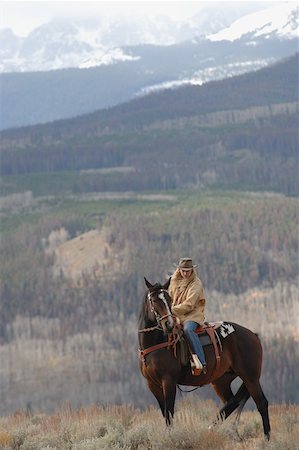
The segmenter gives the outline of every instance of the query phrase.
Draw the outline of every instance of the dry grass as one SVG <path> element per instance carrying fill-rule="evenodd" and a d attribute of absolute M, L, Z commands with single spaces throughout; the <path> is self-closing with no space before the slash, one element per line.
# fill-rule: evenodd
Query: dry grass
<path fill-rule="evenodd" d="M 185 450 L 189 449 L 200 450 L 263 450 L 266 446 L 268 450 L 294 450 L 298 448 L 299 432 L 297 425 L 299 420 L 299 407 L 282 405 L 270 407 L 270 415 L 272 428 L 271 441 L 266 444 L 263 436 L 261 420 L 257 411 L 246 411 L 242 414 L 238 429 L 234 429 L 232 418 L 216 428 L 209 430 L 208 426 L 215 416 L 217 411 L 216 405 L 210 401 L 203 402 L 189 397 L 177 403 L 174 425 L 168 429 L 165 425 L 160 412 L 157 408 L 151 407 L 142 412 L 130 406 L 116 406 L 98 407 L 94 406 L 74 410 L 67 404 L 54 414 L 49 416 L 43 414 L 29 415 L 23 412 L 17 412 L 12 416 L 0 418 L 0 448 L 8 450 L 91 450 L 108 449 L 147 450 L 172 449 Z"/>
<path fill-rule="evenodd" d="M 83 273 L 87 273 L 92 274 L 93 272 L 102 270 L 102 265 L 101 260 L 109 263 L 110 259 L 109 256 L 111 252 L 111 248 L 105 238 L 105 232 L 94 229 L 75 238 L 68 240 L 57 247 L 55 251 L 56 260 L 55 267 L 55 273 L 59 274 L 61 270 L 65 275 L 70 277 L 73 279 L 77 279 L 81 277 Z M 97 248 L 97 253 L 93 250 Z"/>

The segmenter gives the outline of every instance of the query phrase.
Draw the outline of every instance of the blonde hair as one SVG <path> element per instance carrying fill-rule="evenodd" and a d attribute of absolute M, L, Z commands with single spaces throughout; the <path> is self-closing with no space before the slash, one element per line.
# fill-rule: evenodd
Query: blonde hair
<path fill-rule="evenodd" d="M 171 277 L 172 280 L 176 280 L 181 279 L 183 278 L 180 272 L 182 270 L 186 270 L 184 269 L 177 268 L 174 272 Z M 193 272 L 191 273 L 196 275 L 194 276 L 197 276 L 197 273 L 195 269 L 194 268 L 189 270 Z"/>

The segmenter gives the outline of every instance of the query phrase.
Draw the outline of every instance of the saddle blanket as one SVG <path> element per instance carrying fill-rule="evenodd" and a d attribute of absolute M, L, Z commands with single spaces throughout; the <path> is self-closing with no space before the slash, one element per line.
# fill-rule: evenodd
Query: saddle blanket
<path fill-rule="evenodd" d="M 203 334 L 199 335 L 198 336 L 202 346 L 212 345 L 212 342 L 210 336 L 204 332 Z"/>
<path fill-rule="evenodd" d="M 218 336 L 219 339 L 219 337 L 226 338 L 227 336 L 235 331 L 235 329 L 232 324 L 226 322 L 220 321 L 222 322 L 210 322 L 205 325 L 202 327 L 197 328 L 196 333 L 198 334 L 200 341 L 203 346 L 211 344 L 212 342 L 209 335 L 207 334 L 206 329 L 210 326 L 212 326 L 215 332 Z"/>

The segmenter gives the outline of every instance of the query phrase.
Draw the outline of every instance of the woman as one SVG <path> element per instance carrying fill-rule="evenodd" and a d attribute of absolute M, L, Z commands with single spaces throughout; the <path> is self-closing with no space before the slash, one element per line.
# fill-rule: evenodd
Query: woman
<path fill-rule="evenodd" d="M 183 325 L 184 333 L 192 352 L 192 357 L 194 365 L 193 370 L 194 374 L 206 373 L 207 366 L 203 349 L 198 336 L 195 331 L 198 326 L 203 324 L 205 320 L 205 295 L 203 285 L 196 273 L 195 269 L 198 265 L 193 265 L 192 258 L 181 258 L 177 267 L 171 278 L 171 282 L 169 288 L 169 294 L 172 299 L 172 312 L 179 320 Z"/>

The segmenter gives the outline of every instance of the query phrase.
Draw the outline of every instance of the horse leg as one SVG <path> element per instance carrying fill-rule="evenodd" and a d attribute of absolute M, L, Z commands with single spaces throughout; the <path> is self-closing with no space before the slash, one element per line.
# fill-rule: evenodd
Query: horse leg
<path fill-rule="evenodd" d="M 219 397 L 219 390 L 223 395 L 222 396 L 226 402 L 224 406 L 220 409 L 219 414 L 220 418 L 222 421 L 226 419 L 238 408 L 238 415 L 235 422 L 238 422 L 241 412 L 244 407 L 247 400 L 249 399 L 250 395 L 244 383 L 242 383 L 235 395 L 231 392 L 230 382 L 223 394 L 223 387 L 223 382 L 219 385 L 214 387 L 215 391 L 218 392 Z M 235 375 L 234 379 L 237 376 Z"/>
<path fill-rule="evenodd" d="M 173 380 L 173 379 L 169 377 L 162 379 L 162 385 L 165 402 L 164 405 L 165 408 L 164 412 L 164 416 L 166 421 L 166 425 L 171 425 L 171 421 L 174 415 L 174 409 L 176 393 L 176 384 Z"/>
<path fill-rule="evenodd" d="M 234 397 L 233 393 L 231 389 L 231 384 L 233 380 L 238 376 L 233 373 L 226 373 L 223 375 L 212 384 L 212 386 L 218 396 L 222 401 L 224 405 L 219 411 L 217 415 L 217 420 L 212 424 L 215 425 L 220 421 L 225 420 L 234 410 L 238 405 L 236 405 L 232 410 L 233 405 L 232 400 Z"/>
<path fill-rule="evenodd" d="M 150 390 L 155 397 L 158 402 L 159 406 L 164 417 L 165 417 L 165 403 L 164 396 L 163 392 L 162 387 L 152 381 L 148 380 L 148 386 Z"/>
<path fill-rule="evenodd" d="M 245 365 L 243 367 L 239 367 L 235 365 L 234 370 L 240 377 L 243 381 L 246 387 L 249 394 L 253 399 L 261 416 L 263 424 L 263 428 L 265 437 L 269 440 L 270 438 L 270 425 L 268 407 L 268 401 L 264 394 L 259 381 L 261 371 L 262 351 L 261 346 L 257 352 L 257 356 L 256 363 L 253 367 L 248 364 L 248 360 L 245 361 Z"/>
<path fill-rule="evenodd" d="M 233 345 L 231 349 L 232 357 L 232 366 L 234 371 L 242 380 L 249 394 L 253 399 L 262 418 L 264 433 L 265 436 L 269 441 L 270 437 L 270 425 L 268 407 L 268 401 L 264 394 L 259 381 L 261 373 L 263 354 L 261 343 L 258 335 L 247 330 L 247 339 L 234 339 L 232 342 Z M 249 354 L 248 350 L 251 345 L 252 350 Z M 238 329 L 236 326 L 236 332 Z"/>
<path fill-rule="evenodd" d="M 237 408 L 237 415 L 234 423 L 235 431 L 240 438 L 237 428 L 241 413 L 247 400 L 249 399 L 250 395 L 244 383 L 242 383 L 235 395 L 232 393 L 231 386 L 232 381 L 238 376 L 233 373 L 226 373 L 212 385 L 217 394 L 225 404 L 219 411 L 217 415 L 217 420 L 209 427 L 211 428 L 221 421 L 226 420 Z"/>
<path fill-rule="evenodd" d="M 250 397 L 250 395 L 244 383 L 242 383 L 240 387 L 234 397 L 237 401 L 238 404 L 237 409 L 237 415 L 235 421 L 235 422 L 236 427 L 240 419 L 241 413 L 247 401 Z"/>
<path fill-rule="evenodd" d="M 249 393 L 253 399 L 262 418 L 264 434 L 268 441 L 270 438 L 270 425 L 268 407 L 268 401 L 264 393 L 258 380 L 254 382 L 250 381 L 244 381 Z"/>

